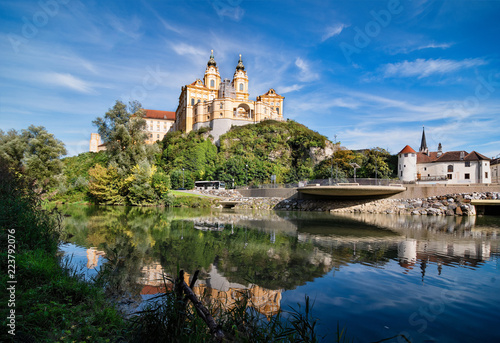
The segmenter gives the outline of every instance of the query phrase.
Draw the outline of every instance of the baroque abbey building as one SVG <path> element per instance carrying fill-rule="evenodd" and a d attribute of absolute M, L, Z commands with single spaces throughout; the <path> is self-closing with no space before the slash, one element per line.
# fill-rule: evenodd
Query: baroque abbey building
<path fill-rule="evenodd" d="M 221 78 L 212 50 L 205 72 L 203 80 L 198 79 L 192 83 L 182 87 L 176 112 L 151 110 L 145 109 L 146 130 L 148 135 L 145 143 L 152 144 L 162 139 L 168 131 L 177 131 L 188 132 L 206 127 L 211 129 L 210 133 L 214 138 L 216 144 L 219 145 L 219 136 L 230 130 L 232 126 L 240 126 L 270 119 L 283 121 L 284 97 L 279 95 L 272 88 L 264 94 L 259 96 L 254 100 L 249 100 L 249 80 L 240 55 L 232 80 Z M 105 142 L 101 142 L 101 137 L 96 133 L 92 133 L 89 147 L 90 151 L 96 152 L 107 149 Z"/>
<path fill-rule="evenodd" d="M 269 119 L 283 121 L 283 111 L 284 97 L 277 94 L 272 88 L 264 94 L 259 96 L 254 100 L 250 100 L 248 88 L 249 82 L 247 74 L 240 55 L 232 80 L 228 79 L 222 80 L 212 51 L 205 72 L 203 80 L 198 79 L 192 83 L 182 87 L 174 123 L 173 130 L 187 132 L 209 126 L 212 135 L 218 144 L 220 134 L 224 134 L 233 126 L 239 126 L 258 122 Z"/>

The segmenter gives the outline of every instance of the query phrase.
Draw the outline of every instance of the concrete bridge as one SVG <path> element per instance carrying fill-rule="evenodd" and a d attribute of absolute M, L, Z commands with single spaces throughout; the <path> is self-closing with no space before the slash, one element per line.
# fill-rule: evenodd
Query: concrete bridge
<path fill-rule="evenodd" d="M 474 205 L 476 209 L 476 214 L 479 215 L 500 215 L 500 200 L 471 200 L 471 205 Z"/>
<path fill-rule="evenodd" d="M 339 184 L 332 186 L 309 185 L 305 187 L 301 187 L 297 189 L 299 195 L 309 195 L 340 199 L 349 198 L 359 198 L 363 199 L 374 198 L 385 198 L 405 191 L 407 188 L 400 184 L 388 185 L 389 186 L 369 185 L 360 185 L 357 183 L 339 183 Z"/>

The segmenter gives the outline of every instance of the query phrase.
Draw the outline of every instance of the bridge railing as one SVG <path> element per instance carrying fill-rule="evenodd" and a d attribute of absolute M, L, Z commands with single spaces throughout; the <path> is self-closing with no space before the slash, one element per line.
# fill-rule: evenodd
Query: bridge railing
<path fill-rule="evenodd" d="M 332 178 L 328 179 L 316 179 L 304 181 L 297 183 L 279 184 L 281 183 L 273 184 L 275 183 L 269 184 L 270 183 L 238 186 L 234 187 L 237 189 L 260 188 L 294 188 L 314 185 L 327 186 L 332 186 L 340 184 L 355 183 L 362 185 L 373 185 L 386 186 L 394 184 L 400 184 L 404 183 L 399 179 L 361 178 L 340 178 L 338 179 Z"/>

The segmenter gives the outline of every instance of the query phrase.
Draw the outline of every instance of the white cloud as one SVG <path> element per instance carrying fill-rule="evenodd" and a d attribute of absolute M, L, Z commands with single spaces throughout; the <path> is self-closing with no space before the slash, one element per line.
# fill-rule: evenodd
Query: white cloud
<path fill-rule="evenodd" d="M 187 44 L 185 43 L 182 43 L 178 44 L 172 44 L 172 47 L 177 54 L 180 55 L 192 55 L 198 57 L 207 55 L 207 52 L 203 50 Z"/>
<path fill-rule="evenodd" d="M 396 54 L 407 54 L 412 52 L 417 51 L 428 49 L 447 49 L 454 45 L 454 43 L 433 43 L 435 42 L 430 43 L 417 45 L 420 43 L 413 42 L 404 47 L 400 46 L 400 44 L 397 44 L 397 47 L 393 46 L 388 46 L 387 49 L 389 53 L 393 55 Z"/>
<path fill-rule="evenodd" d="M 109 15 L 108 20 L 109 25 L 115 30 L 132 38 L 137 39 L 143 35 L 139 31 L 142 25 L 141 21 L 136 15 L 131 18 L 120 18 L 115 15 Z"/>
<path fill-rule="evenodd" d="M 303 85 L 294 84 L 290 86 L 280 87 L 276 89 L 278 89 L 278 93 L 284 94 L 299 90 L 303 88 Z"/>
<path fill-rule="evenodd" d="M 216 1 L 212 0 L 210 2 L 217 14 L 221 20 L 225 17 L 237 22 L 243 18 L 245 11 L 240 7 L 235 5 L 239 3 L 232 4 L 232 0 L 228 2 L 230 3 L 226 3 L 222 1 Z"/>
<path fill-rule="evenodd" d="M 59 86 L 67 87 L 82 93 L 93 93 L 94 91 L 90 85 L 90 84 L 78 78 L 77 78 L 70 74 L 64 73 L 47 73 L 44 78 L 46 83 L 53 84 Z"/>
<path fill-rule="evenodd" d="M 307 82 L 315 80 L 319 78 L 318 74 L 311 71 L 311 69 L 309 65 L 306 61 L 299 57 L 296 58 L 295 64 L 300 70 L 298 79 L 303 82 Z"/>
<path fill-rule="evenodd" d="M 346 26 L 343 24 L 339 24 L 335 26 L 331 26 L 327 28 L 325 33 L 322 37 L 321 41 L 323 42 L 334 36 L 336 36 L 340 34 Z"/>
<path fill-rule="evenodd" d="M 394 63 L 385 64 L 380 68 L 385 77 L 416 77 L 420 78 L 427 77 L 433 74 L 443 74 L 448 73 L 462 69 L 469 68 L 486 64 L 484 60 L 477 58 L 473 59 L 467 59 L 460 61 L 441 59 L 418 59 L 414 61 L 406 61 L 398 63 Z"/>
<path fill-rule="evenodd" d="M 431 43 L 429 44 L 420 46 L 413 50 L 420 50 L 432 48 L 445 49 L 446 49 L 452 46 L 454 43 Z"/>

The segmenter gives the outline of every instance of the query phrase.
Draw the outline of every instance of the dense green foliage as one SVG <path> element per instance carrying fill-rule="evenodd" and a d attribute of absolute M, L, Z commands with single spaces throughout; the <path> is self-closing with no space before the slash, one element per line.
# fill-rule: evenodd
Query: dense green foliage
<path fill-rule="evenodd" d="M 292 120 L 281 122 L 269 120 L 254 124 L 234 127 L 220 138 L 220 147 L 215 146 L 208 127 L 187 133 L 169 132 L 161 142 L 150 145 L 143 143 L 146 136 L 144 114 L 139 103 L 135 102 L 128 107 L 117 101 L 114 107 L 109 110 L 103 118 L 97 118 L 94 122 L 105 142 L 107 150 L 99 153 L 87 153 L 64 160 L 65 170 L 65 181 L 59 186 L 56 200 L 73 202 L 89 200 L 98 204 L 182 206 L 191 203 L 196 206 L 192 200 L 184 201 L 168 194 L 170 189 L 192 189 L 197 180 L 216 180 L 225 181 L 228 188 L 235 186 L 268 184 L 272 182 L 272 175 L 276 176 L 275 183 L 293 183 L 304 180 L 334 178 L 341 181 L 353 176 L 354 170 L 350 164 L 354 162 L 361 166 L 357 171 L 357 176 L 385 178 L 393 176 L 387 160 L 391 157 L 384 149 L 377 148 L 355 152 L 340 146 L 340 142 L 335 146 L 323 136 Z M 335 152 L 329 157 L 326 148 Z"/>
<path fill-rule="evenodd" d="M 0 130 L 0 155 L 5 163 L 15 170 L 21 171 L 32 180 L 36 180 L 38 187 L 43 190 L 46 190 L 57 183 L 57 177 L 61 174 L 63 165 L 60 160 L 61 156 L 67 153 L 63 143 L 57 139 L 42 126 L 36 127 L 32 125 L 25 130 L 22 130 L 19 134 L 16 130 L 11 130 L 6 134 Z"/>
<path fill-rule="evenodd" d="M 271 183 L 271 176 L 276 175 L 276 183 L 293 183 L 301 180 L 335 178 L 340 180 L 353 177 L 354 171 L 350 163 L 356 163 L 362 167 L 357 170 L 357 176 L 366 178 L 373 177 L 384 178 L 393 177 L 388 161 L 390 157 L 389 153 L 383 149 L 377 148 L 355 152 L 339 146 L 334 146 L 323 136 L 291 120 L 280 122 L 270 120 L 259 123 L 233 127 L 230 131 L 220 137 L 220 145 L 219 150 L 212 142 L 207 128 L 185 134 L 178 132 L 168 133 L 160 144 L 162 152 L 157 162 L 170 175 L 173 189 L 180 188 L 192 188 L 195 180 L 216 180 L 225 181 L 228 186 L 237 185 L 254 185 Z M 315 150 L 325 148 L 329 143 L 334 150 L 334 154 L 315 164 L 312 159 Z"/>
<path fill-rule="evenodd" d="M 120 176 L 126 176 L 130 170 L 139 164 L 145 162 L 151 164 L 155 155 L 158 151 L 156 145 L 149 145 L 145 143 L 147 138 L 146 125 L 146 121 L 142 118 L 146 115 L 140 103 L 136 102 L 131 102 L 128 107 L 120 101 L 116 101 L 114 107 L 108 110 L 103 117 L 99 117 L 92 122 L 96 126 L 101 137 L 105 143 L 109 161 L 117 170 Z"/>
<path fill-rule="evenodd" d="M 220 138 L 220 146 L 218 176 L 222 180 L 235 180 L 236 184 L 254 183 L 258 184 L 271 182 L 271 175 L 276 175 L 277 183 L 289 183 L 312 178 L 314 166 L 310 157 L 310 149 L 315 147 L 324 148 L 327 142 L 327 138 L 291 120 L 284 122 L 280 122 L 268 120 L 255 124 L 238 127 L 234 127 L 227 133 Z"/>
<path fill-rule="evenodd" d="M 15 307 L 7 307 L 7 299 L 9 295 L 4 287 L 0 301 L 5 305 L 0 308 L 3 329 L 0 338 L 1 342 L 29 342 L 84 341 L 103 342 L 115 340 L 120 336 L 125 323 L 115 310 L 106 303 L 102 290 L 86 282 L 76 272 L 61 267 L 56 255 L 60 232 L 59 222 L 54 215 L 50 216 L 39 208 L 40 200 L 24 176 L 9 169 L 7 163 L 0 157 L 0 238 L 2 246 L 0 254 L 0 264 L 3 272 L 0 278 L 3 285 L 7 285 L 10 277 L 18 281 L 15 285 Z M 15 309 L 15 336 L 7 332 L 8 317 Z M 15 274 L 7 273 L 8 266 L 15 262 Z"/>
<path fill-rule="evenodd" d="M 172 188 L 180 188 L 184 182 L 184 188 L 192 188 L 193 182 L 197 180 L 218 180 L 225 181 L 230 185 L 237 185 L 271 183 L 271 175 L 276 175 L 278 183 L 288 183 L 313 177 L 313 163 L 310 158 L 311 148 L 324 148 L 327 143 L 327 138 L 294 121 L 280 122 L 268 120 L 260 123 L 234 127 L 228 132 L 220 137 L 220 148 L 218 149 L 209 137 L 210 132 L 205 129 L 184 134 L 177 132 L 167 134 L 160 145 L 162 152 L 158 162 L 161 167 L 171 175 Z"/>
<path fill-rule="evenodd" d="M 356 176 L 360 178 L 392 178 L 396 176 L 393 171 L 395 166 L 391 155 L 385 149 L 379 148 L 367 149 L 359 151 L 352 151 L 342 147 L 335 151 L 333 155 L 316 165 L 314 171 L 315 177 L 319 179 L 330 178 L 335 178 L 340 180 L 353 177 L 354 175 L 354 170 L 350 163 L 356 163 L 361 167 L 356 170 Z"/>
<path fill-rule="evenodd" d="M 93 168 L 97 165 L 107 165 L 108 161 L 108 155 L 103 151 L 97 153 L 90 152 L 82 153 L 76 156 L 70 157 L 66 157 L 62 159 L 63 167 L 63 172 L 64 178 L 57 186 L 57 192 L 52 200 L 66 202 L 80 202 L 89 200 L 88 192 L 89 176 L 89 170 Z"/>
<path fill-rule="evenodd" d="M 173 189 L 183 188 L 190 189 L 194 187 L 194 181 L 199 180 L 213 180 L 216 178 L 217 156 L 217 148 L 212 142 L 206 133 L 206 128 L 198 131 L 192 131 L 187 135 L 180 132 L 172 132 L 167 134 L 159 145 L 162 151 L 158 160 L 158 164 L 170 175 Z"/>

